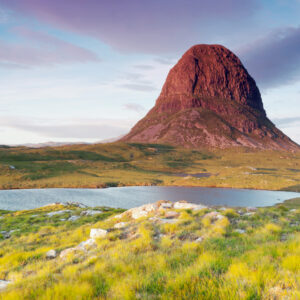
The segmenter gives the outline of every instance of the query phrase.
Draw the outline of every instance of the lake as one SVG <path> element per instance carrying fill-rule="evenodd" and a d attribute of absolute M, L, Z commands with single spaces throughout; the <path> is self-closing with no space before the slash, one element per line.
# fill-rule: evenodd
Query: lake
<path fill-rule="evenodd" d="M 257 207 L 270 206 L 292 198 L 300 197 L 300 193 L 290 192 L 257 190 L 217 188 L 193 187 L 172 187 L 150 186 L 141 186 L 137 187 L 118 187 L 102 189 L 39 189 L 9 190 L 0 190 L 0 209 L 9 210 L 31 209 L 39 207 L 55 202 L 79 202 L 89 206 L 106 206 L 124 208 L 126 209 L 161 200 L 166 200 L 175 201 L 184 200 L 198 204 L 224 206 L 253 206 Z"/>

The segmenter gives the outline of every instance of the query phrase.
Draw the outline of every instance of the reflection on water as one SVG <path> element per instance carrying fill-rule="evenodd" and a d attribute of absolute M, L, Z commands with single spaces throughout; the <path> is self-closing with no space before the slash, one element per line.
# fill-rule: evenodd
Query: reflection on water
<path fill-rule="evenodd" d="M 135 207 L 144 204 L 161 200 L 169 200 L 173 201 L 186 200 L 190 202 L 208 205 L 237 206 L 270 206 L 288 199 L 299 197 L 300 193 L 273 191 L 237 189 L 210 188 L 198 187 L 170 187 L 147 186 L 143 187 L 124 187 L 101 189 L 39 189 L 17 190 L 0 190 L 0 209 L 12 210 L 31 209 L 55 202 L 80 202 L 89 206 L 105 206 L 127 208 Z"/>

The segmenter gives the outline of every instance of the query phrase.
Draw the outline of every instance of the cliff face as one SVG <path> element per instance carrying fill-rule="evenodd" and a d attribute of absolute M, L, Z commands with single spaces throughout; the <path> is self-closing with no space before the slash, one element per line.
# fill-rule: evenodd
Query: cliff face
<path fill-rule="evenodd" d="M 123 141 L 161 143 L 166 143 L 186 147 L 215 147 L 222 148 L 236 146 L 244 146 L 265 149 L 277 149 L 296 150 L 300 147 L 292 141 L 279 130 L 275 126 L 266 116 L 260 93 L 253 78 L 248 73 L 237 56 L 223 46 L 217 45 L 196 45 L 189 49 L 169 72 L 165 83 L 155 105 L 144 118 L 133 127 L 129 134 L 122 138 Z"/>

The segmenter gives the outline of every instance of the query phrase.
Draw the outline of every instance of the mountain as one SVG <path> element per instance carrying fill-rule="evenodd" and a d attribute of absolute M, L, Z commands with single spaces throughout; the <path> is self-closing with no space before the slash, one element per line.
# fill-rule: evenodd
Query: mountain
<path fill-rule="evenodd" d="M 262 149 L 293 150 L 299 150 L 299 146 L 286 136 L 267 118 L 260 92 L 254 80 L 249 74 L 237 56 L 222 45 L 208 45 L 200 44 L 190 48 L 170 71 L 154 107 L 132 129 L 121 141 L 131 142 L 164 143 L 191 148 L 207 147 L 222 148 L 237 146 L 243 146 Z"/>

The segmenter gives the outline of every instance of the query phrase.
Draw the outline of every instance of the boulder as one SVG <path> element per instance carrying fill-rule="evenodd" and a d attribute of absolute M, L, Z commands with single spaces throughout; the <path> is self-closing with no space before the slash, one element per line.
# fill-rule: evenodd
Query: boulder
<path fill-rule="evenodd" d="M 86 248 L 90 248 L 95 247 L 97 246 L 96 241 L 93 239 L 91 238 L 87 240 L 82 242 L 77 246 L 75 247 L 78 249 L 86 250 Z"/>
<path fill-rule="evenodd" d="M 82 211 L 80 215 L 83 216 L 93 216 L 99 214 L 100 214 L 103 212 L 99 210 L 85 210 L 87 211 Z"/>
<path fill-rule="evenodd" d="M 180 215 L 180 213 L 175 211 L 167 211 L 165 214 L 165 218 L 167 219 L 171 219 L 178 218 Z"/>
<path fill-rule="evenodd" d="M 11 281 L 1 280 L 0 281 L 0 291 L 5 289 L 7 286 L 7 285 L 11 283 Z"/>
<path fill-rule="evenodd" d="M 71 212 L 71 210 L 61 210 L 59 211 L 55 211 L 47 213 L 46 216 L 51 217 L 57 215 L 58 215 L 66 213 Z"/>
<path fill-rule="evenodd" d="M 106 236 L 108 231 L 103 229 L 98 228 L 95 228 L 91 229 L 90 233 L 90 237 L 91 239 L 102 238 Z"/>
<path fill-rule="evenodd" d="M 53 249 L 49 250 L 46 254 L 46 258 L 49 259 L 53 259 L 57 257 L 57 253 L 56 250 Z"/>
<path fill-rule="evenodd" d="M 193 203 L 189 203 L 185 201 L 177 201 L 179 202 L 175 202 L 173 207 L 175 208 L 173 209 L 183 209 L 200 210 L 206 208 L 206 206 L 202 205 L 195 204 Z"/>
<path fill-rule="evenodd" d="M 128 224 L 127 222 L 118 222 L 120 223 L 116 223 L 114 226 L 114 228 L 119 229 L 126 227 Z"/>
<path fill-rule="evenodd" d="M 68 218 L 68 221 L 75 221 L 79 219 L 81 217 L 79 216 L 70 216 L 72 217 Z"/>

